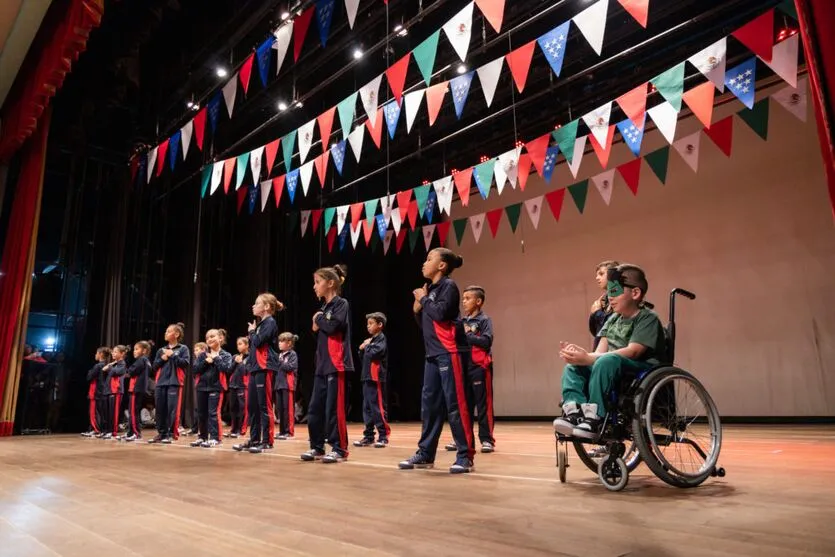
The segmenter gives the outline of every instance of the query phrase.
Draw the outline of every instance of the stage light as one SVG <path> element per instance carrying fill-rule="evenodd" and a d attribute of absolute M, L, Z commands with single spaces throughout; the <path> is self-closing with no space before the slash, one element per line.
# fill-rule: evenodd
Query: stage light
<path fill-rule="evenodd" d="M 401 24 L 397 24 L 394 29 L 395 32 L 398 32 L 403 29 L 403 26 Z"/>
<path fill-rule="evenodd" d="M 47 337 L 44 342 L 44 349 L 47 351 L 52 351 L 55 347 L 55 338 L 53 337 Z"/>
<path fill-rule="evenodd" d="M 282 21 L 286 21 L 290 16 L 290 13 L 286 11 L 285 11 L 281 13 L 280 17 Z"/>
<path fill-rule="evenodd" d="M 186 104 L 188 109 L 192 109 L 194 104 L 193 101 L 188 101 Z"/>
<path fill-rule="evenodd" d="M 457 68 L 457 73 L 460 74 L 465 74 L 467 71 L 467 66 L 463 64 L 460 64 Z"/>
<path fill-rule="evenodd" d="M 224 68 L 219 66 L 216 70 L 216 74 L 218 78 L 223 78 L 228 76 L 228 71 Z"/>
<path fill-rule="evenodd" d="M 301 108 L 303 107 L 303 103 L 301 101 L 297 101 L 295 104 L 295 107 L 300 109 Z"/>
<path fill-rule="evenodd" d="M 287 109 L 288 107 L 286 103 L 282 101 L 281 100 L 278 104 L 278 109 L 281 111 L 283 111 Z"/>
<path fill-rule="evenodd" d="M 353 52 L 353 58 L 357 60 L 361 59 L 363 55 L 363 51 L 359 48 L 355 48 Z"/>
<path fill-rule="evenodd" d="M 408 30 L 401 24 L 397 24 L 394 29 L 394 31 L 398 36 L 402 37 L 408 35 Z"/>

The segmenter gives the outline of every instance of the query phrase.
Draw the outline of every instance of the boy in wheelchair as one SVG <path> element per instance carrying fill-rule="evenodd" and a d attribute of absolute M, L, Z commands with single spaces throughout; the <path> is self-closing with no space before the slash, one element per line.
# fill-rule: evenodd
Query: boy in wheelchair
<path fill-rule="evenodd" d="M 563 416 L 554 421 L 554 429 L 563 435 L 595 440 L 599 436 L 601 424 L 606 413 L 606 401 L 609 393 L 624 373 L 635 374 L 655 366 L 666 352 L 664 330 L 658 316 L 651 310 L 643 306 L 643 300 L 649 287 L 644 271 L 635 265 L 624 264 L 608 271 L 607 293 L 613 312 L 599 333 L 601 339 L 595 351 L 590 353 L 577 345 L 561 342 L 560 357 L 567 362 L 562 377 Z"/>

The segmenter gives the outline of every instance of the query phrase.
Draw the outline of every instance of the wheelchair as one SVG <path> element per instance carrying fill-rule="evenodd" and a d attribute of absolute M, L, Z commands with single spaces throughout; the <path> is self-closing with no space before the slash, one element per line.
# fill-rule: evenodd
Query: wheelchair
<path fill-rule="evenodd" d="M 677 287 L 670 292 L 669 321 L 664 330 L 667 344 L 666 363 L 636 374 L 624 374 L 609 395 L 609 402 L 599 438 L 595 440 L 567 436 L 555 431 L 556 458 L 560 482 L 566 483 L 568 463 L 568 446 L 572 445 L 581 462 L 598 476 L 603 485 L 610 491 L 620 491 L 628 485 L 629 475 L 643 461 L 655 476 L 671 486 L 682 488 L 697 487 L 710 477 L 725 477 L 725 469 L 717 465 L 723 437 L 720 418 L 716 405 L 701 383 L 690 373 L 675 366 L 675 303 L 677 295 L 694 301 L 695 294 Z"/>

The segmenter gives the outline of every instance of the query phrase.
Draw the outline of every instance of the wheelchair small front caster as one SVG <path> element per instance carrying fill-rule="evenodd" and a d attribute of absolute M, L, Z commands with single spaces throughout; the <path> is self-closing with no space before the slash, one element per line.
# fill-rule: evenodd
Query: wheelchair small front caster
<path fill-rule="evenodd" d="M 559 471 L 559 478 L 561 483 L 565 483 L 567 475 L 567 466 L 568 468 L 567 459 L 568 450 L 567 443 L 561 440 L 557 447 L 557 460 Z"/>
<path fill-rule="evenodd" d="M 629 480 L 628 470 L 625 462 L 622 458 L 610 456 L 601 461 L 598 467 L 598 474 L 599 478 L 605 487 L 611 491 L 619 491 L 625 488 Z"/>
<path fill-rule="evenodd" d="M 725 477 L 726 473 L 724 468 L 722 467 L 720 467 L 716 469 L 716 475 L 721 478 Z"/>

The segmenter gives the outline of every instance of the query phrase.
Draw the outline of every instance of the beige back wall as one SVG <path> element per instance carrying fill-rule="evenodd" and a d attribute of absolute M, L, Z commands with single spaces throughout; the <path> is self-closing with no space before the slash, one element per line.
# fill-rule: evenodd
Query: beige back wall
<path fill-rule="evenodd" d="M 835 281 L 835 235 L 811 106 L 807 124 L 800 121 L 772 101 L 768 141 L 763 141 L 735 116 L 733 150 L 730 160 L 702 133 L 698 174 L 671 149 L 667 183 L 663 186 L 643 162 L 639 195 L 634 197 L 618 174 L 610 207 L 606 206 L 590 181 L 586 210 L 581 216 L 567 193 L 559 224 L 545 206 L 538 230 L 534 230 L 524 209 L 515 235 L 504 216 L 496 239 L 492 238 L 487 224 L 477 245 L 468 226 L 460 251 L 466 263 L 454 276 L 461 287 L 478 282 L 487 290 L 486 312 L 493 318 L 495 333 L 495 409 L 498 416 L 551 416 L 558 412 L 562 363 L 557 354 L 560 339 L 590 344 L 587 322 L 589 306 L 599 293 L 592 279 L 595 266 L 600 260 L 615 259 L 643 265 L 650 282 L 649 297 L 666 324 L 669 290 L 679 286 L 698 293 L 696 302 L 682 300 L 677 304 L 678 342 L 677 364 L 701 378 L 724 416 L 835 416 L 835 313 L 831 299 Z M 562 161 L 548 185 L 533 171 L 525 192 L 505 190 L 499 197 L 494 187 L 488 200 L 472 196 L 469 208 L 453 205 L 455 219 L 524 200 L 597 174 L 602 170 L 594 152 L 587 152 L 575 180 Z M 633 158 L 623 143 L 614 145 L 609 168 Z M 658 131 L 645 135 L 642 155 L 666 144 Z M 701 127 L 693 117 L 678 122 L 677 140 Z M 736 100 L 716 109 L 714 122 L 742 107 Z"/>

